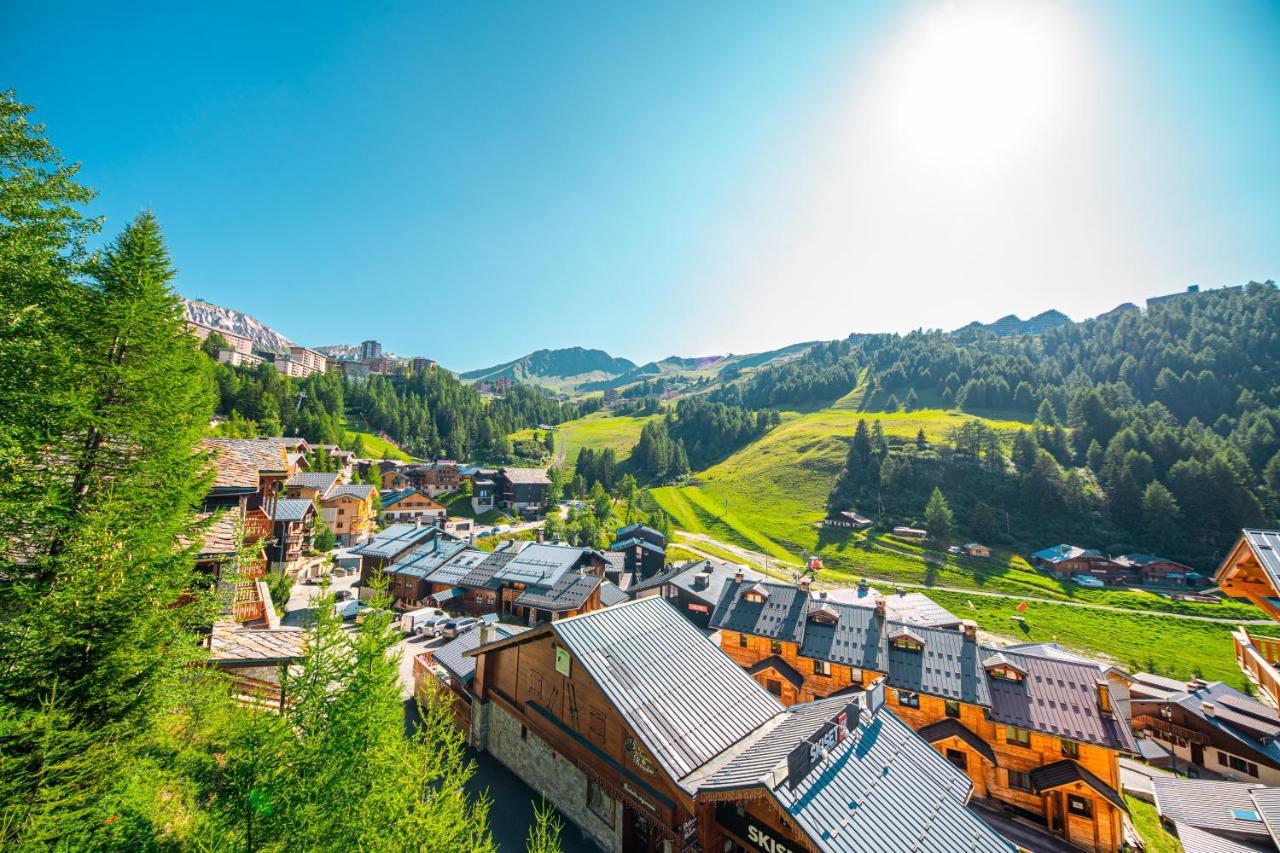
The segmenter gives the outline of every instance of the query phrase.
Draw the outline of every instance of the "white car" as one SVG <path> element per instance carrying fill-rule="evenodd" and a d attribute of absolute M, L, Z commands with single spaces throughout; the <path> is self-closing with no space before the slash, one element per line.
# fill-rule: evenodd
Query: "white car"
<path fill-rule="evenodd" d="M 1076 575 L 1072 577 L 1072 581 L 1078 585 L 1087 588 L 1104 588 L 1105 584 L 1100 579 L 1087 575 Z"/>

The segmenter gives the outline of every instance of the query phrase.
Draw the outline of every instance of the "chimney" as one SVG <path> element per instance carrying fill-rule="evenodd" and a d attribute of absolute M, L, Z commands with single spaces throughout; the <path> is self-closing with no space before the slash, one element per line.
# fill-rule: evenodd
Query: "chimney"
<path fill-rule="evenodd" d="M 482 620 L 479 626 L 478 645 L 484 645 L 494 640 L 495 630 L 493 626 L 490 622 Z"/>
<path fill-rule="evenodd" d="M 798 584 L 800 591 L 807 594 L 810 589 L 811 579 L 806 575 L 802 575 Z"/>
<path fill-rule="evenodd" d="M 816 592 L 816 595 L 819 600 L 826 600 L 827 596 L 827 592 L 824 590 Z"/>
<path fill-rule="evenodd" d="M 422 518 L 420 514 L 414 518 L 414 525 L 415 529 L 420 529 L 422 526 Z"/>
<path fill-rule="evenodd" d="M 1216 704 L 1210 701 L 1201 701 L 1201 708 L 1206 717 L 1214 717 L 1216 713 Z"/>
<path fill-rule="evenodd" d="M 977 623 L 972 620 L 962 620 L 961 627 L 966 642 L 971 643 L 976 643 Z"/>
<path fill-rule="evenodd" d="M 886 615 L 886 606 L 884 597 L 881 595 L 877 595 L 875 602 L 875 615 L 883 620 Z"/>
<path fill-rule="evenodd" d="M 864 594 L 868 588 L 868 580 L 864 577 L 859 580 L 857 587 L 859 593 Z"/>
<path fill-rule="evenodd" d="M 744 581 L 744 573 L 742 568 L 738 567 L 735 573 L 734 578 L 734 584 L 741 585 Z"/>
<path fill-rule="evenodd" d="M 536 535 L 536 542 L 540 544 L 544 542 L 544 533 L 542 528 L 538 528 Z"/>

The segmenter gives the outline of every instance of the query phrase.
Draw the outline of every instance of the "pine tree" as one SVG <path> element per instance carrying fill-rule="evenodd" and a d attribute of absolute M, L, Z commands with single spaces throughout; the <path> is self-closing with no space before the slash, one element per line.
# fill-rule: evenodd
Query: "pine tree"
<path fill-rule="evenodd" d="M 535 823 L 529 827 L 526 846 L 527 853 L 561 853 L 560 839 L 563 823 L 553 807 L 548 804 L 544 798 L 534 809 Z"/>
<path fill-rule="evenodd" d="M 999 537 L 999 526 L 991 507 L 983 501 L 978 501 L 974 506 L 969 518 L 969 530 L 981 542 L 993 542 Z"/>
<path fill-rule="evenodd" d="M 944 543 L 948 540 L 953 529 L 953 517 L 951 509 L 947 500 L 939 488 L 935 487 L 932 492 L 924 509 L 924 521 L 929 537 L 934 541 Z"/>

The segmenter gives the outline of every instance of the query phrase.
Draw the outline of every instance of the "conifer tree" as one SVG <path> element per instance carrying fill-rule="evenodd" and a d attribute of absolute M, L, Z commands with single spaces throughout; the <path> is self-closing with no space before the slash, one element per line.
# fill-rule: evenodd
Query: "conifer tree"
<path fill-rule="evenodd" d="M 935 486 L 924 509 L 924 521 L 929 537 L 938 542 L 945 542 L 949 537 L 953 528 L 953 517 L 951 509 L 945 497 L 939 488 Z"/>

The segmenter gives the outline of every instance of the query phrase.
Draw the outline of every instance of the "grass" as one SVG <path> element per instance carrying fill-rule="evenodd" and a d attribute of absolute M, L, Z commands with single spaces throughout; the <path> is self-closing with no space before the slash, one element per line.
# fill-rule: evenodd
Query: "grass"
<path fill-rule="evenodd" d="M 1183 849 L 1176 836 L 1168 832 L 1161 823 L 1154 805 L 1126 795 L 1125 801 L 1130 811 L 1134 826 L 1143 840 L 1147 853 L 1180 853 Z"/>
<path fill-rule="evenodd" d="M 822 556 L 831 580 L 849 580 L 865 576 L 896 582 L 965 588 L 1001 593 L 1193 615 L 1246 619 L 1261 617 L 1251 605 L 1233 602 L 1214 604 L 1177 602 L 1149 592 L 1124 589 L 1088 590 L 1034 571 L 1021 555 L 998 551 L 989 559 L 958 557 L 880 536 L 824 529 L 825 502 L 847 454 L 847 443 L 860 419 L 880 422 L 886 435 L 912 437 L 922 428 L 930 440 L 946 437 L 951 429 L 975 417 L 953 411 L 933 410 L 886 413 L 859 412 L 851 408 L 785 413 L 783 423 L 768 434 L 691 479 L 689 485 L 650 489 L 651 496 L 680 529 L 702 534 L 798 563 L 804 551 Z M 994 429 L 1011 431 L 1027 426 L 1016 421 L 980 418 Z"/>
<path fill-rule="evenodd" d="M 387 441 L 374 433 L 352 429 L 353 424 L 349 422 L 344 425 L 344 449 L 351 449 L 358 435 L 362 438 L 366 456 L 375 459 L 383 458 L 384 452 L 389 454 L 388 458 L 407 462 L 413 460 L 410 456 L 395 445 Z"/>
<path fill-rule="evenodd" d="M 1015 620 L 1017 600 L 968 595 L 964 593 L 933 590 L 927 595 L 958 616 L 975 620 L 983 630 L 1025 642 L 1057 642 L 1067 648 L 1108 658 L 1126 670 L 1149 671 L 1180 679 L 1188 679 L 1197 675 L 1210 680 L 1220 680 L 1243 691 L 1245 678 L 1235 664 L 1230 625 L 1195 621 L 1155 614 L 1133 614 L 1081 609 L 1060 604 L 1032 603 L 1021 614 L 1025 621 L 1020 624 Z"/>
<path fill-rule="evenodd" d="M 620 462 L 628 458 L 638 440 L 643 426 L 653 416 L 612 416 L 605 412 L 597 412 L 582 418 L 558 425 L 556 432 L 557 450 L 563 450 L 565 463 L 572 466 L 582 448 L 589 448 L 595 450 L 614 449 Z"/>

